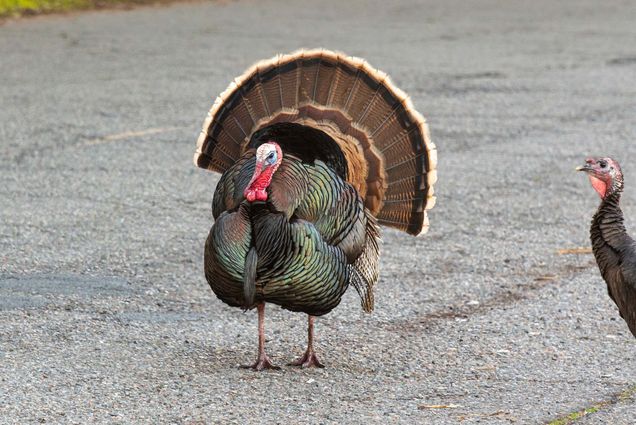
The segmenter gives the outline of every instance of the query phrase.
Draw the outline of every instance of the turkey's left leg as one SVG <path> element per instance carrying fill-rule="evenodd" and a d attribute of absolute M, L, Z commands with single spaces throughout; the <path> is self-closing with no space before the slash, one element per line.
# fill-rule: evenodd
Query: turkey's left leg
<path fill-rule="evenodd" d="M 313 347 L 314 337 L 314 323 L 315 317 L 311 315 L 308 315 L 308 346 L 303 356 L 289 364 L 295 366 L 300 366 L 303 368 L 315 367 L 324 368 L 324 366 L 318 359 L 315 352 Z"/>
<path fill-rule="evenodd" d="M 266 369 L 280 369 L 280 367 L 274 365 L 266 354 L 264 346 L 265 340 L 264 325 L 265 307 L 265 303 L 263 302 L 257 305 L 258 319 L 259 338 L 258 349 L 258 356 L 256 362 L 252 365 L 245 365 L 240 368 L 250 368 L 254 370 L 259 371 Z"/>

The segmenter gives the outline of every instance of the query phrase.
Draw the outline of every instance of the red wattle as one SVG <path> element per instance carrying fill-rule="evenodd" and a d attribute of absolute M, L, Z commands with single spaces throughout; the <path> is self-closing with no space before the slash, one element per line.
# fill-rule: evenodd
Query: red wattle
<path fill-rule="evenodd" d="M 261 168 L 260 164 L 257 164 L 256 169 L 251 181 L 244 191 L 244 196 L 248 202 L 261 201 L 267 201 L 268 197 L 266 190 L 271 182 L 272 176 L 275 169 L 269 167 L 261 172 Z"/>
<path fill-rule="evenodd" d="M 604 181 L 590 174 L 589 177 L 591 184 L 595 190 L 599 195 L 601 198 L 605 198 L 607 189 L 607 183 Z"/>

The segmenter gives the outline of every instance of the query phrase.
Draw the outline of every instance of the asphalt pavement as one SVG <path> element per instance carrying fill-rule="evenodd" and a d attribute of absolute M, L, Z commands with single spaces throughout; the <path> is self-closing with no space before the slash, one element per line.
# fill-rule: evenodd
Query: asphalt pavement
<path fill-rule="evenodd" d="M 599 199 L 585 178 L 573 170 L 587 155 L 610 155 L 622 162 L 626 187 L 623 203 L 627 227 L 636 235 L 636 5 L 630 1 L 325 1 L 244 1 L 175 4 L 171 6 L 51 16 L 5 22 L 0 27 L 0 423 L 305 423 L 542 424 L 588 409 L 576 424 L 633 424 L 636 417 L 636 343 L 608 296 L 591 253 L 559 254 L 560 249 L 589 247 L 588 228 Z M 212 222 L 211 199 L 218 176 L 192 166 L 196 138 L 215 96 L 254 61 L 302 47 L 324 47 L 363 57 L 390 75 L 427 119 L 439 156 L 436 206 L 430 213 L 430 233 L 417 239 L 385 228 L 375 313 L 364 314 L 352 289 L 337 309 L 316 321 L 317 348 L 326 369 L 300 370 L 283 366 L 304 351 L 306 317 L 271 306 L 266 309 L 267 350 L 283 370 L 258 373 L 236 367 L 256 358 L 257 314 L 226 306 L 214 297 L 203 276 L 203 245 Z"/>

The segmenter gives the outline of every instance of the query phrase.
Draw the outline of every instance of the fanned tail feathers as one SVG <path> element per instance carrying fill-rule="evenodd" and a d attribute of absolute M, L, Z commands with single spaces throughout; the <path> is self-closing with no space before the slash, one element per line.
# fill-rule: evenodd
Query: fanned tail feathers
<path fill-rule="evenodd" d="M 387 74 L 372 68 L 365 60 L 326 50 L 302 50 L 289 55 L 279 55 L 269 60 L 259 62 L 233 81 L 216 100 L 209 113 L 198 141 L 194 161 L 200 167 L 222 172 L 232 165 L 248 147 L 251 138 L 256 131 L 281 123 L 295 123 L 321 131 L 336 143 L 346 160 L 347 171 L 346 178 L 358 191 L 365 202 L 365 206 L 381 224 L 399 229 L 414 235 L 424 233 L 428 227 L 427 210 L 433 207 L 435 200 L 433 186 L 436 181 L 436 147 L 430 140 L 425 120 L 414 108 L 408 96 L 392 84 Z M 368 276 L 361 274 L 363 281 Z"/>

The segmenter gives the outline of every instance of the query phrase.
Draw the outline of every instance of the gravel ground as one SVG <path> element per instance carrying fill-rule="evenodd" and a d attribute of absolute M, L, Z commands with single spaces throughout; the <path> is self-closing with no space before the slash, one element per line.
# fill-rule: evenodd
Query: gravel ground
<path fill-rule="evenodd" d="M 623 206 L 628 227 L 636 234 L 636 49 L 636 5 L 629 1 L 423 1 L 419 2 L 301 1 L 292 3 L 250 0 L 36 18 L 5 23 L 0 29 L 0 423 L 440 423 L 545 423 L 588 407 L 601 406 L 579 422 L 589 424 L 632 424 L 636 415 L 636 343 L 611 302 L 591 255 L 557 255 L 557 249 L 589 246 L 588 225 L 598 201 L 586 179 L 572 170 L 589 154 L 610 154 L 623 163 L 627 186 Z M 438 204 L 430 213 L 431 229 L 426 237 L 414 238 L 386 229 L 375 313 L 363 314 L 352 290 L 334 312 L 317 321 L 318 350 L 327 369 L 256 373 L 236 368 L 254 359 L 256 348 L 256 314 L 222 305 L 208 288 L 202 273 L 203 244 L 211 224 L 210 203 L 217 176 L 195 168 L 191 161 L 199 128 L 216 95 L 252 62 L 278 53 L 317 45 L 364 57 L 392 76 L 428 120 L 439 154 Z M 270 306 L 267 311 L 267 348 L 274 361 L 282 365 L 301 353 L 305 344 L 305 317 Z"/>

